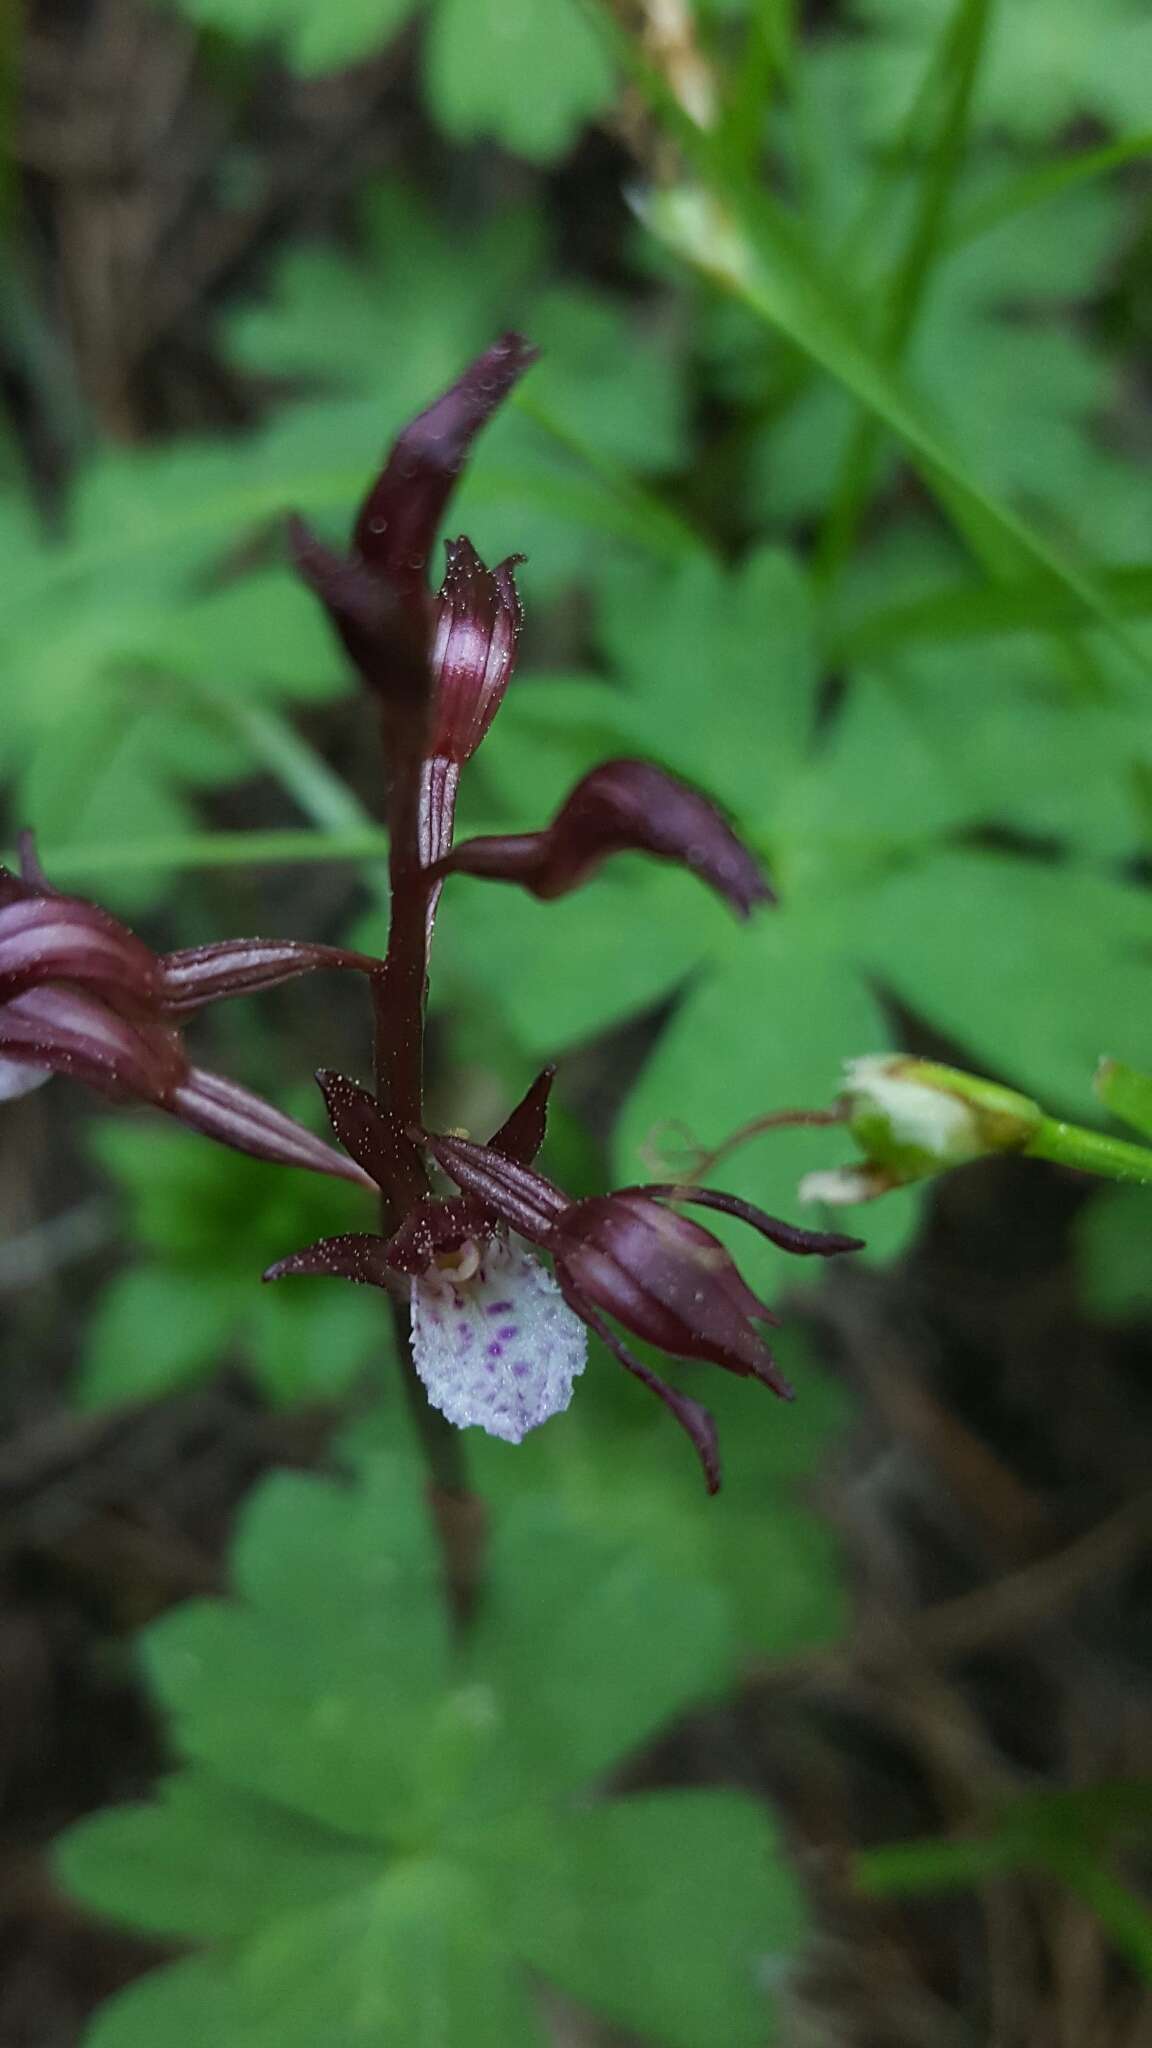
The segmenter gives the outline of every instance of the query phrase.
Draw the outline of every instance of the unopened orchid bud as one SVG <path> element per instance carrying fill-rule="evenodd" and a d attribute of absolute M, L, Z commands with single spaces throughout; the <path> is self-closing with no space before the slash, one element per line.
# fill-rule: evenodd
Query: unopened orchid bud
<path fill-rule="evenodd" d="M 1044 1120 L 1039 1105 L 1014 1090 L 946 1066 L 901 1055 L 875 1055 L 847 1062 L 841 1100 L 846 1124 L 864 1157 L 856 1164 L 808 1175 L 801 1184 L 801 1198 L 843 1205 L 870 1200 L 895 1188 L 991 1154 L 1024 1151 Z"/>
<path fill-rule="evenodd" d="M 518 335 L 508 333 L 476 359 L 446 391 L 402 430 L 358 510 L 348 555 L 330 548 L 299 518 L 290 521 L 289 537 L 294 567 L 323 604 L 352 664 L 392 714 L 422 719 L 429 710 L 436 726 L 434 650 L 461 675 L 479 673 L 478 697 L 491 696 L 491 717 L 510 669 L 519 619 L 510 563 L 489 574 L 463 541 L 453 544 L 445 587 L 437 601 L 429 593 L 427 572 L 437 530 L 475 437 L 534 359 L 536 351 Z M 461 734 L 472 727 L 463 715 L 458 722 Z M 444 750 L 459 762 L 472 746 L 461 752 Z M 503 682 L 492 688 L 503 666 Z M 488 720 L 483 718 L 475 745 Z"/>
<path fill-rule="evenodd" d="M 522 557 L 513 556 L 489 572 L 467 538 L 447 543 L 447 571 L 438 597 L 432 655 L 433 706 L 428 755 L 462 764 L 477 750 L 500 706 L 512 672 L 523 615 L 513 571 Z"/>

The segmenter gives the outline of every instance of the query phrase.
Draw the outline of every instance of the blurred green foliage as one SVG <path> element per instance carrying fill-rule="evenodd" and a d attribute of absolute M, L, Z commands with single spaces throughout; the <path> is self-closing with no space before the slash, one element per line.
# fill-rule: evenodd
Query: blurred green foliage
<path fill-rule="evenodd" d="M 80 1405 L 95 1408 L 157 1397 L 216 1374 L 229 1358 L 246 1368 L 273 1403 L 335 1400 L 348 1393 L 367 1366 L 381 1373 L 395 1362 L 388 1324 L 377 1300 L 354 1288 L 322 1289 L 262 1288 L 253 1282 L 265 1266 L 299 1244 L 352 1226 L 361 1219 L 362 1205 L 341 1183 L 297 1172 L 269 1175 L 263 1164 L 210 1146 L 186 1133 L 109 1120 L 93 1133 L 98 1155 L 127 1198 L 127 1232 L 143 1258 L 114 1277 L 103 1290 L 87 1329 L 76 1392 Z"/>

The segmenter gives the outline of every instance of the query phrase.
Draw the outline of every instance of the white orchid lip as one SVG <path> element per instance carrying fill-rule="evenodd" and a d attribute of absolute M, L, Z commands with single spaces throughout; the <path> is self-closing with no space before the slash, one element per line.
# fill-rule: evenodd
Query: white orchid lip
<path fill-rule="evenodd" d="M 450 1267 L 439 1263 L 412 1283 L 412 1357 L 431 1403 L 458 1427 L 479 1426 L 489 1434 L 513 1443 L 570 1405 L 574 1380 L 586 1367 L 587 1329 L 564 1301 L 552 1276 L 525 1248 L 495 1236 Z"/>

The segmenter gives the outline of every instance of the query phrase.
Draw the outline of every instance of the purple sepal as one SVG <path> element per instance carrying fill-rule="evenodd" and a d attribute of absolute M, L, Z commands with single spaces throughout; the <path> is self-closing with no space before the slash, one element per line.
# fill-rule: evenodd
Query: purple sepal
<path fill-rule="evenodd" d="M 419 606 L 424 602 L 426 566 L 439 525 L 474 438 L 534 360 L 538 352 L 518 334 L 508 333 L 481 354 L 442 395 L 412 420 L 395 440 L 384 468 L 359 508 L 353 535 L 353 548 L 373 573 L 387 583 L 405 603 Z"/>
<path fill-rule="evenodd" d="M 714 1495 L 719 1491 L 721 1480 L 718 1437 L 715 1422 L 709 1410 L 700 1403 L 673 1388 L 638 1359 L 598 1313 L 558 1271 L 561 1291 L 569 1305 L 601 1340 L 626 1370 L 644 1384 L 666 1406 L 692 1443 L 700 1462 L 709 1494 Z"/>
<path fill-rule="evenodd" d="M 687 867 L 743 917 L 774 898 L 755 858 L 708 799 L 667 772 L 645 761 L 620 759 L 597 766 L 577 784 L 550 825 L 537 833 L 480 837 L 464 842 L 438 864 L 437 874 L 461 873 L 515 883 L 542 899 L 554 899 L 581 885 L 609 855 L 634 850 Z"/>
<path fill-rule="evenodd" d="M 543 1069 L 520 1102 L 490 1139 L 488 1148 L 507 1159 L 525 1166 L 531 1166 L 543 1144 L 546 1133 L 549 1100 L 557 1069 L 553 1064 Z"/>
<path fill-rule="evenodd" d="M 185 1070 L 186 1060 L 175 1027 L 147 1015 L 122 1015 L 88 991 L 53 983 L 32 989 L 0 1005 L 0 1057 L 28 1067 L 70 1075 L 116 1100 L 140 1099 L 164 1106 L 170 1089 Z"/>
<path fill-rule="evenodd" d="M 759 1378 L 784 1399 L 793 1395 L 754 1324 L 766 1318 L 764 1306 L 746 1285 L 723 1245 L 709 1232 L 645 1194 L 623 1191 L 573 1203 L 558 1221 L 548 1241 L 562 1283 L 622 1324 L 636 1336 L 673 1356 L 705 1359 L 736 1374 Z"/>
<path fill-rule="evenodd" d="M 427 706 L 433 685 L 432 656 L 437 610 L 427 588 L 427 565 L 440 522 L 475 436 L 536 355 L 519 336 L 508 334 L 477 358 L 454 384 L 403 429 L 358 511 L 348 557 L 330 548 L 297 516 L 289 522 L 289 541 L 296 570 L 323 603 L 353 665 L 393 713 L 410 720 Z M 471 671 L 479 660 L 478 707 L 491 698 L 493 713 L 511 664 L 518 627 L 518 604 L 509 563 L 490 575 L 476 562 L 476 579 L 461 558 L 462 591 L 459 618 L 455 618 L 452 554 L 439 614 L 453 664 Z"/>
<path fill-rule="evenodd" d="M 395 588 L 363 560 L 346 558 L 322 542 L 301 518 L 293 515 L 287 528 L 294 569 L 324 606 L 344 650 L 366 684 L 393 707 L 420 711 L 428 701 L 431 686 L 427 621 L 406 608 Z"/>
<path fill-rule="evenodd" d="M 567 1199 L 554 1185 L 528 1167 L 490 1147 L 455 1138 L 427 1135 L 422 1142 L 440 1167 L 466 1193 L 474 1196 L 526 1239 L 540 1245 L 550 1240 L 557 1221 L 569 1210 Z"/>
<path fill-rule="evenodd" d="M 618 1192 L 644 1194 L 709 1208 L 728 1214 L 747 1223 L 781 1249 L 798 1256 L 831 1256 L 864 1249 L 865 1241 L 848 1235 L 807 1229 L 774 1217 L 739 1197 L 720 1191 L 693 1185 L 673 1184 L 644 1184 Z"/>
<path fill-rule="evenodd" d="M 203 1070 L 190 1068 L 161 1104 L 189 1127 L 245 1153 L 273 1163 L 306 1168 L 346 1180 L 375 1192 L 375 1181 L 357 1165 L 294 1120 L 238 1084 Z"/>
<path fill-rule="evenodd" d="M 85 899 L 42 891 L 0 869 L 5 888 L 0 900 L 0 1004 L 45 983 L 65 982 L 101 992 L 113 999 L 151 1007 L 158 998 L 161 979 L 159 964 L 151 951 L 116 919 Z"/>
<path fill-rule="evenodd" d="M 345 1151 L 379 1184 L 386 1176 L 394 1141 L 393 1133 L 374 1096 L 359 1084 L 333 1070 L 320 1069 L 315 1077 L 323 1096 L 330 1122 Z"/>
<path fill-rule="evenodd" d="M 406 1285 L 389 1268 L 385 1260 L 383 1238 L 371 1233 L 343 1233 L 317 1242 L 277 1261 L 263 1272 L 262 1279 L 267 1282 L 294 1276 L 325 1276 L 338 1278 L 357 1284 L 370 1285 L 400 1294 L 407 1293 Z"/>
<path fill-rule="evenodd" d="M 466 537 L 446 543 L 447 569 L 436 603 L 436 619 L 432 653 L 433 709 L 428 754 L 458 763 L 466 762 L 480 745 L 502 701 L 514 664 L 523 615 L 513 569 L 524 557 L 512 556 L 489 572 Z"/>
<path fill-rule="evenodd" d="M 253 939 L 228 941 L 185 949 L 162 956 L 159 962 L 163 1008 L 171 1014 L 188 1014 L 213 1001 L 270 989 L 302 975 L 322 970 L 353 971 L 371 976 L 380 973 L 381 961 L 348 949 L 297 941 Z"/>

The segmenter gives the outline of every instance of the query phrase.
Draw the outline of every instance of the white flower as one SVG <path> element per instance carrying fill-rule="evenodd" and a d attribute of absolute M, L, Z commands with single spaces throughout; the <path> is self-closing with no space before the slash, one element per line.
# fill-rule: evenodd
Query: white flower
<path fill-rule="evenodd" d="M 900 1057 L 873 1055 L 847 1061 L 845 1090 L 854 1120 L 869 1113 L 884 1119 L 891 1146 L 913 1148 L 945 1163 L 979 1156 L 986 1151 L 975 1107 L 967 1101 L 917 1077 L 920 1071 L 940 1072 Z"/>
<path fill-rule="evenodd" d="M 432 1404 L 458 1427 L 479 1426 L 490 1434 L 518 1444 L 527 1432 L 569 1407 L 574 1379 L 585 1369 L 587 1345 L 586 1327 L 565 1303 L 552 1276 L 524 1248 L 496 1237 L 481 1245 L 467 1244 L 451 1268 L 435 1269 L 412 1282 L 412 1358 Z"/>

